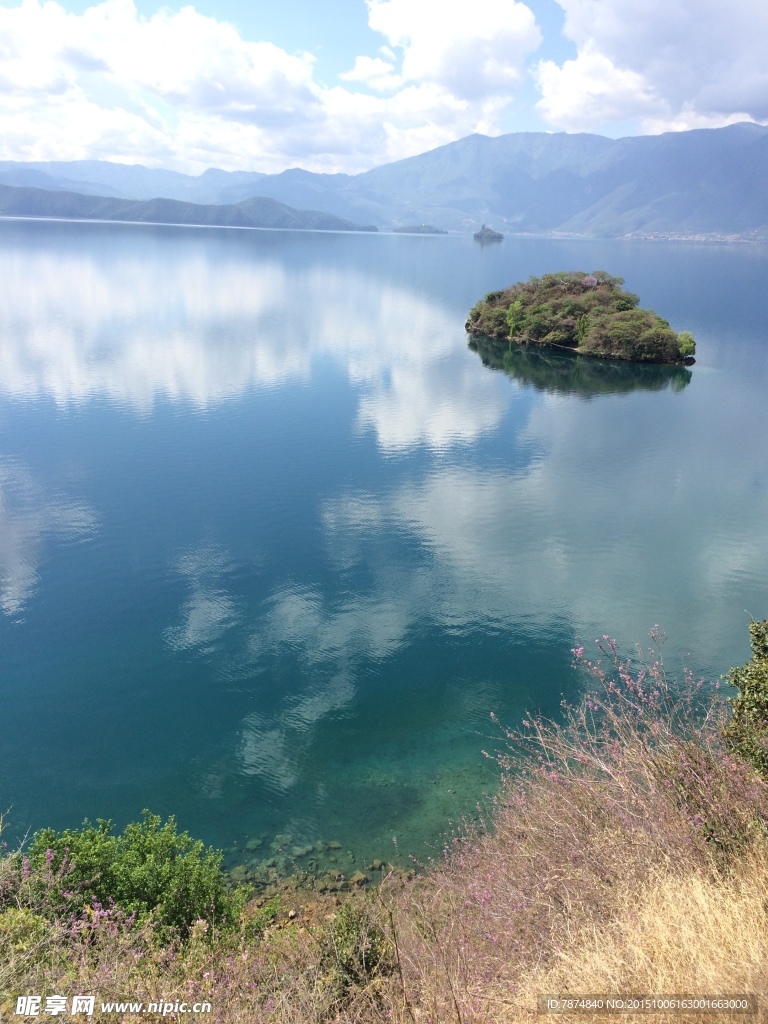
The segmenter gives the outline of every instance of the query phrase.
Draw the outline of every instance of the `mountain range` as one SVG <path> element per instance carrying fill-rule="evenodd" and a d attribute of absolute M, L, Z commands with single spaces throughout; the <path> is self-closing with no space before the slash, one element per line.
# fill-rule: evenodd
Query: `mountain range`
<path fill-rule="evenodd" d="M 199 204 L 161 197 L 147 200 L 135 200 L 45 188 L 16 186 L 0 184 L 0 216 L 72 219 L 184 225 L 346 231 L 378 231 L 374 225 L 363 226 L 324 212 L 313 210 L 297 210 L 269 198 L 254 197 L 235 204 Z"/>
<path fill-rule="evenodd" d="M 747 122 L 721 128 L 612 139 L 590 134 L 513 133 L 496 137 L 473 135 L 416 156 L 390 163 L 356 175 L 312 173 L 295 167 L 278 174 L 211 169 L 196 177 L 166 170 L 96 161 L 0 163 L 0 208 L 8 211 L 9 191 L 54 192 L 109 198 L 116 202 L 171 200 L 186 206 L 202 206 L 208 213 L 184 210 L 182 223 L 235 223 L 238 217 L 258 220 L 259 211 L 244 209 L 257 198 L 283 204 L 284 217 L 299 213 L 341 218 L 347 229 L 365 224 L 390 229 L 407 224 L 427 223 L 446 230 L 473 231 L 486 222 L 503 231 L 601 236 L 650 235 L 768 238 L 768 128 Z M 105 219 L 153 219 L 168 209 L 144 209 L 143 215 Z M 212 209 L 227 210 L 234 220 L 217 220 Z M 40 212 L 47 201 L 36 198 Z M 263 226 L 300 226 L 273 223 Z"/>

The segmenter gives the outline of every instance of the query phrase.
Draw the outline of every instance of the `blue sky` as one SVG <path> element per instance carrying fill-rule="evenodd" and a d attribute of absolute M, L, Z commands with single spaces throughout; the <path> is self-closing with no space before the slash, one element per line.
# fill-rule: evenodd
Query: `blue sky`
<path fill-rule="evenodd" d="M 327 6 L 312 0 L 206 0 L 162 6 L 150 0 L 25 0 L 0 2 L 0 158 L 8 160 L 109 159 L 198 173 L 209 166 L 275 172 L 291 166 L 352 173 L 433 148 L 476 131 L 491 135 L 511 131 L 589 131 L 613 136 L 723 125 L 741 120 L 768 121 L 768 7 L 763 0 L 742 0 L 727 6 L 712 0 L 493 0 L 338 0 Z"/>

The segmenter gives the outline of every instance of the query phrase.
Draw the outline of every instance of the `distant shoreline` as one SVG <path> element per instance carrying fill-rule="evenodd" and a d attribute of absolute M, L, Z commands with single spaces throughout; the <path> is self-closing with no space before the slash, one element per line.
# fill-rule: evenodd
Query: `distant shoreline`
<path fill-rule="evenodd" d="M 109 224 L 187 228 L 223 229 L 229 230 L 336 234 L 389 236 L 394 235 L 406 235 L 413 237 L 473 238 L 473 233 L 448 230 L 437 232 L 408 232 L 391 228 L 364 229 L 301 227 L 278 227 L 247 225 L 188 223 L 161 221 L 111 219 L 83 217 L 62 217 L 0 213 L 0 221 L 20 221 Z M 666 234 L 594 235 L 551 232 L 521 232 L 507 231 L 503 237 L 517 239 L 558 240 L 580 242 L 673 242 L 721 245 L 768 245 L 768 236 L 750 237 L 709 234 L 694 234 L 690 235 Z"/>
<path fill-rule="evenodd" d="M 255 231 L 336 234 L 376 236 L 381 232 L 371 230 L 309 227 L 305 228 L 220 224 L 204 224 L 152 221 L 137 221 L 112 219 L 77 217 L 65 217 L 0 214 L 0 221 L 65 223 L 82 224 L 117 225 L 148 227 L 164 227 L 190 229 Z"/>

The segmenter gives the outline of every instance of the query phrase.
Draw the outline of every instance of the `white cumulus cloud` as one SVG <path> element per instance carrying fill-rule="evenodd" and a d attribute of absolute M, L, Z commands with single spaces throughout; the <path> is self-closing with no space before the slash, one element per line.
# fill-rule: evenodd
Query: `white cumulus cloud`
<path fill-rule="evenodd" d="M 107 0 L 75 15 L 53 1 L 23 0 L 17 8 L 0 8 L 0 50 L 4 57 L 0 74 L 0 154 L 7 159 L 74 159 L 94 157 L 205 167 L 215 155 L 219 164 L 240 164 L 270 151 L 269 141 L 276 137 L 290 148 L 291 136 L 309 121 L 323 120 L 321 91 L 313 81 L 313 58 L 308 54 L 292 55 L 270 43 L 244 40 L 232 25 L 200 14 L 191 5 L 175 12 L 163 8 L 149 18 L 140 17 L 132 0 Z"/>
<path fill-rule="evenodd" d="M 384 35 L 392 46 L 403 50 L 402 74 L 406 80 L 438 83 L 459 99 L 474 100 L 502 94 L 506 97 L 523 81 L 526 58 L 539 47 L 542 38 L 531 8 L 514 0 L 477 0 L 472 4 L 446 4 L 438 0 L 368 0 L 370 27 Z"/>
<path fill-rule="evenodd" d="M 538 63 L 535 76 L 542 95 L 537 109 L 554 126 L 568 130 L 596 129 L 615 123 L 638 118 L 642 131 L 657 131 L 719 126 L 741 120 L 768 120 L 768 7 L 760 0 L 743 0 L 737 5 L 725 5 L 708 0 L 693 5 L 684 0 L 648 0 L 640 5 L 632 0 L 556 0 L 565 12 L 564 35 L 577 45 L 577 57 L 558 63 L 547 59 Z"/>
<path fill-rule="evenodd" d="M 402 85 L 403 81 L 402 77 L 395 73 L 393 63 L 379 57 L 373 58 L 366 56 L 358 56 L 351 71 L 340 74 L 339 78 L 344 81 L 358 82 L 366 84 L 370 88 L 380 91 L 389 91 L 397 88 Z"/>
<path fill-rule="evenodd" d="M 526 57 L 539 45 L 540 35 L 530 8 L 514 0 L 478 0 L 471 12 L 438 5 L 434 0 L 376 0 L 370 4 L 371 41 L 380 48 L 376 56 L 360 55 L 336 83 L 324 84 L 317 80 L 311 52 L 290 53 L 268 41 L 246 39 L 235 26 L 186 6 L 178 10 L 163 7 L 150 16 L 141 16 L 132 0 L 103 0 L 77 15 L 54 0 L 21 0 L 18 6 L 0 8 L 0 158 L 19 160 L 108 159 L 200 171 L 210 166 L 278 171 L 298 163 L 310 169 L 356 171 L 461 137 L 475 130 L 495 130 L 496 116 L 523 81 Z"/>

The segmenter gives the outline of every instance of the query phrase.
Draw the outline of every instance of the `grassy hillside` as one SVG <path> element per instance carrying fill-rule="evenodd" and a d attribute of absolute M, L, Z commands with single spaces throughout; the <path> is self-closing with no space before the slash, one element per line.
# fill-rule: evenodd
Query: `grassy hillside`
<path fill-rule="evenodd" d="M 151 816 L 116 838 L 105 828 L 65 834 L 40 833 L 29 850 L 0 855 L 0 1015 L 13 1020 L 19 996 L 95 994 L 93 1021 L 183 1019 L 223 1024 L 445 1024 L 505 1024 L 540 1020 L 538 1001 L 543 994 L 757 995 L 762 1007 L 748 1020 L 768 1020 L 768 786 L 762 773 L 768 722 L 768 621 L 751 626 L 753 657 L 729 676 L 739 695 L 729 703 L 712 684 L 666 677 L 658 628 L 647 651 L 628 661 L 608 638 L 600 642 L 601 661 L 589 662 L 581 648 L 574 651 L 576 665 L 585 675 L 585 697 L 556 723 L 530 716 L 516 732 L 499 732 L 501 781 L 488 823 L 446 840 L 444 855 L 411 880 L 393 872 L 377 891 L 320 896 L 289 879 L 282 889 L 244 904 L 242 891 L 227 893 L 215 875 L 214 856 Z M 711 1013 L 654 1013 L 659 1024 L 710 1021 Z M 144 1011 L 102 1009 L 102 1003 L 144 1002 Z M 114 903 L 95 889 L 111 871 Z M 181 1015 L 180 1005 L 206 1001 L 211 1010 Z M 599 1017 L 562 1013 L 565 1024 Z M 145 1012 L 148 1003 L 161 1001 L 166 1011 Z"/>

